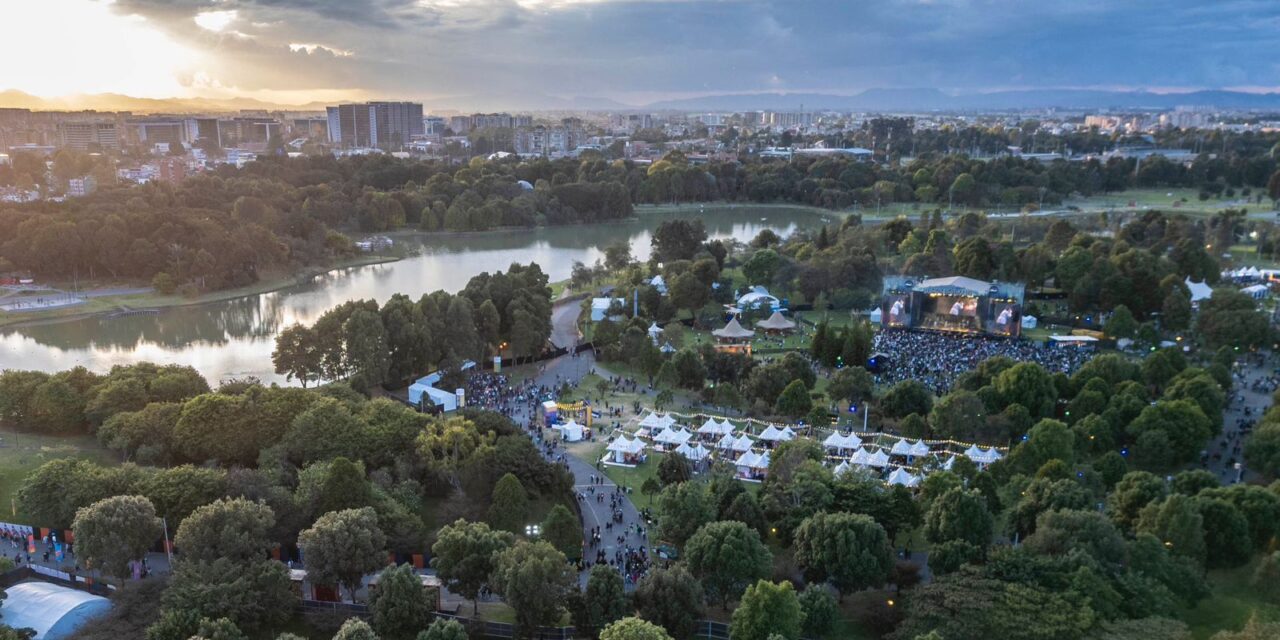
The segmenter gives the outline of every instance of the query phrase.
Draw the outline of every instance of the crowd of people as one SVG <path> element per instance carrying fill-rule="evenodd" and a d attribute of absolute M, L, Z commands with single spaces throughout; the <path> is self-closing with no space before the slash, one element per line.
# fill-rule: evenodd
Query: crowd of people
<path fill-rule="evenodd" d="M 1014 340 L 976 335 L 954 334 L 893 330 L 876 332 L 873 342 L 873 352 L 888 355 L 889 363 L 874 376 L 877 383 L 891 385 L 904 380 L 916 379 L 940 395 L 949 392 L 960 375 L 975 368 L 986 359 L 1002 355 L 1016 361 L 1036 362 L 1051 373 L 1073 373 L 1093 356 L 1093 348 L 1085 347 L 1048 345 L 1028 340 Z"/>

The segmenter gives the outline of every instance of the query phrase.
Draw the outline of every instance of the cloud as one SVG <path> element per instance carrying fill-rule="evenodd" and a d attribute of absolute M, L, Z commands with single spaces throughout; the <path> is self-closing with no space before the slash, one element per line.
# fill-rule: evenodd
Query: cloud
<path fill-rule="evenodd" d="M 933 87 L 971 91 L 1016 87 L 1099 86 L 1165 87 L 1280 86 L 1280 4 L 1270 0 L 1126 0 L 863 0 L 808 0 L 768 2 L 759 0 L 140 0 L 116 0 L 116 13 L 140 15 L 186 46 L 207 54 L 199 73 L 205 84 L 244 90 L 347 90 L 410 97 L 531 92 L 558 95 L 622 96 L 782 90 L 809 90 L 847 93 L 874 87 Z M 197 23 L 197 16 L 223 16 L 216 29 Z M 240 37 L 217 32 L 233 29 Z"/>

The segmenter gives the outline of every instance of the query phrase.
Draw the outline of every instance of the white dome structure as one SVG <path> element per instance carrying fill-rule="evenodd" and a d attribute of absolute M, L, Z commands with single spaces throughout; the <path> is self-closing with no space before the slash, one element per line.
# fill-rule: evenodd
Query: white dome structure
<path fill-rule="evenodd" d="M 78 590 L 43 582 L 24 582 L 6 588 L 7 596 L 0 607 L 0 614 L 5 624 L 15 628 L 30 628 L 35 630 L 34 640 L 62 640 L 75 637 L 83 626 L 92 619 L 109 613 L 111 602 L 106 598 Z"/>

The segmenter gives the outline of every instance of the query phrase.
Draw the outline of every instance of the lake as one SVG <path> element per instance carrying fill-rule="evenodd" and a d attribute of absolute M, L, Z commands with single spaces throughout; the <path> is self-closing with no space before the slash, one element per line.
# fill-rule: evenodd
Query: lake
<path fill-rule="evenodd" d="M 651 233 L 664 219 L 701 218 L 712 238 L 748 241 L 766 228 L 783 235 L 835 220 L 826 214 L 803 208 L 743 206 L 708 206 L 702 209 L 687 207 L 677 212 L 640 212 L 639 218 L 622 222 L 457 235 L 403 234 L 395 236 L 396 252 L 406 256 L 398 262 L 334 270 L 302 283 L 271 292 L 212 303 L 162 310 L 158 313 L 88 319 L 0 329 L 0 368 L 60 371 L 80 365 L 102 373 L 115 365 L 143 361 L 192 365 L 214 384 L 224 379 L 251 376 L 285 385 L 283 377 L 274 373 L 270 357 L 278 331 L 296 322 L 311 325 L 326 311 L 347 300 L 372 298 L 382 302 L 401 292 L 415 299 L 437 288 L 456 293 L 477 273 L 504 270 L 512 263 L 537 262 L 553 281 L 568 279 L 574 261 L 592 264 L 603 257 L 603 248 L 623 240 L 631 243 L 633 257 L 642 261 L 649 259 Z"/>

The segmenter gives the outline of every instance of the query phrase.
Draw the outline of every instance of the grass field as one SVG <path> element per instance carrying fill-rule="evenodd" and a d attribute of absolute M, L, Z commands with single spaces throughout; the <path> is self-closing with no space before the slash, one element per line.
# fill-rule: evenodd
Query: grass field
<path fill-rule="evenodd" d="M 1206 640 L 1220 630 L 1240 630 L 1255 613 L 1261 622 L 1280 622 L 1280 605 L 1264 601 L 1250 584 L 1258 559 L 1246 565 L 1235 569 L 1210 571 L 1208 576 L 1212 594 L 1195 607 L 1184 612 L 1181 618 L 1190 627 L 1195 640 Z"/>
<path fill-rule="evenodd" d="M 0 520 L 20 524 L 39 525 L 44 523 L 31 522 L 21 510 L 15 511 L 16 500 L 15 496 L 25 477 L 41 465 L 51 460 L 68 457 L 85 459 L 108 465 L 117 463 L 115 454 L 104 447 L 92 436 L 74 436 L 64 437 L 37 435 L 0 430 L 0 498 L 3 502 L 3 515 Z"/>

